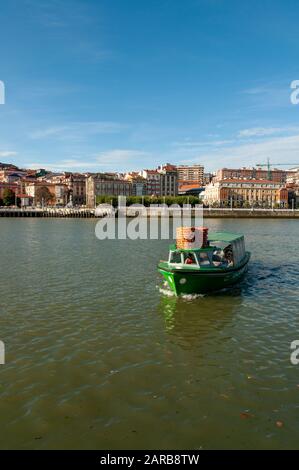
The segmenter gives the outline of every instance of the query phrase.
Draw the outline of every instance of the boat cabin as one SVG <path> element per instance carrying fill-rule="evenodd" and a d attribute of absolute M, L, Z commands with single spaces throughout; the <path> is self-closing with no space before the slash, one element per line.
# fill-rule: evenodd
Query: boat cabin
<path fill-rule="evenodd" d="M 244 236 L 225 232 L 213 232 L 209 234 L 208 246 L 204 248 L 186 249 L 187 250 L 177 249 L 175 245 L 170 246 L 168 264 L 172 265 L 179 269 L 188 266 L 188 268 L 194 269 L 203 268 L 226 268 L 235 267 L 239 265 L 246 255 L 245 248 Z"/>

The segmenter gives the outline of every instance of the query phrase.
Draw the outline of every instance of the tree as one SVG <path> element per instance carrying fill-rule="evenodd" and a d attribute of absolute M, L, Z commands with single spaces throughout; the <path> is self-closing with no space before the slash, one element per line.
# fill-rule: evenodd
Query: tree
<path fill-rule="evenodd" d="M 6 206 L 10 206 L 15 204 L 15 194 L 11 189 L 7 188 L 3 190 L 3 204 Z"/>
<path fill-rule="evenodd" d="M 42 204 L 47 204 L 52 200 L 54 196 L 50 193 L 49 189 L 45 186 L 40 186 L 42 187 L 38 187 L 36 191 L 36 202 Z"/>

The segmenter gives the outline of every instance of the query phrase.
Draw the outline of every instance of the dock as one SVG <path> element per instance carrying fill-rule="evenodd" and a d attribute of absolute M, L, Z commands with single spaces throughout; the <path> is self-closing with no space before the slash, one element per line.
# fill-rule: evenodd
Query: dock
<path fill-rule="evenodd" d="M 95 214 L 95 209 L 87 208 L 0 208 L 0 217 L 16 217 L 65 218 L 88 218 L 103 217 L 108 214 L 105 212 Z M 249 209 L 233 208 L 235 209 L 223 208 L 205 208 L 203 211 L 203 218 L 260 218 L 283 219 L 299 219 L 299 209 L 263 209 L 259 208 Z M 159 212 L 155 209 L 151 214 L 160 217 L 169 215 L 170 217 L 174 216 L 171 210 L 169 214 L 165 213 L 165 209 Z M 127 207 L 127 215 L 129 218 L 135 216 L 135 211 Z M 150 217 L 150 208 L 146 208 L 146 216 Z M 192 216 L 195 216 L 195 210 L 191 209 Z"/>
<path fill-rule="evenodd" d="M 81 208 L 45 208 L 41 209 L 37 208 L 0 208 L 0 217 L 38 217 L 71 218 L 91 218 L 95 217 L 95 209 Z"/>

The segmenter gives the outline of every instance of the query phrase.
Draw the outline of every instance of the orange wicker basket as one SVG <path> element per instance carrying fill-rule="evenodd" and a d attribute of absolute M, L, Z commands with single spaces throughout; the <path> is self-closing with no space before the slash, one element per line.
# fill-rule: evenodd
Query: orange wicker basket
<path fill-rule="evenodd" d="M 176 231 L 176 245 L 177 249 L 185 249 L 183 250 L 192 249 L 206 247 L 208 244 L 208 227 L 178 227 Z"/>

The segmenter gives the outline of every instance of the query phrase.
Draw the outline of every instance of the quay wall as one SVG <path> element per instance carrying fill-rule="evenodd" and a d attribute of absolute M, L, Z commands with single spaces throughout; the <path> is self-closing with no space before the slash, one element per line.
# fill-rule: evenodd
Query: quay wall
<path fill-rule="evenodd" d="M 204 218 L 263 218 L 282 219 L 286 218 L 290 219 L 299 219 L 299 209 L 294 210 L 288 209 L 253 209 L 219 209 L 212 208 L 208 209 L 204 209 L 203 214 Z M 0 217 L 37 217 L 76 218 L 95 218 L 95 210 L 86 208 L 82 209 L 65 209 L 63 208 L 31 209 L 0 208 Z M 134 217 L 134 212 L 127 207 L 127 217 Z M 149 218 L 150 212 L 149 207 L 146 210 L 146 214 Z M 163 213 L 156 214 L 163 217 Z M 192 210 L 192 215 L 194 215 L 194 210 Z M 173 216 L 171 212 L 169 216 Z M 102 215 L 106 215 L 104 212 Z"/>
<path fill-rule="evenodd" d="M 41 217 L 46 218 L 50 217 L 67 218 L 90 218 L 95 216 L 94 210 L 90 209 L 0 209 L 0 217 Z"/>

